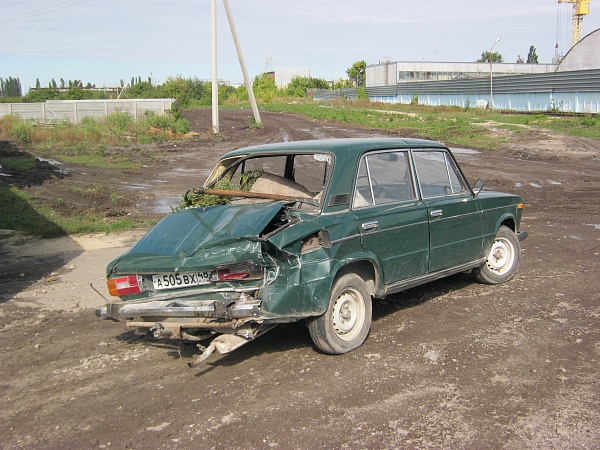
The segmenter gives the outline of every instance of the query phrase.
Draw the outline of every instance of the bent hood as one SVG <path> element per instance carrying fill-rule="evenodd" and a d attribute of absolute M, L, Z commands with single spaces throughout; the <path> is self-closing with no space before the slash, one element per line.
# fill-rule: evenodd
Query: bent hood
<path fill-rule="evenodd" d="M 274 218 L 285 208 L 279 203 L 254 203 L 242 205 L 228 205 L 212 207 L 187 209 L 168 215 L 161 221 L 129 251 L 109 265 L 107 271 L 114 273 L 131 274 L 210 270 L 217 265 L 231 264 L 241 262 L 262 260 L 260 235 Z"/>

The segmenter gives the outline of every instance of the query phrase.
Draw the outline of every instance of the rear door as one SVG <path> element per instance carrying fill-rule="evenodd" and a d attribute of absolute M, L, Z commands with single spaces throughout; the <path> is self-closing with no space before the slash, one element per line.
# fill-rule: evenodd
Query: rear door
<path fill-rule="evenodd" d="M 444 150 L 413 150 L 413 156 L 421 195 L 426 206 L 429 224 L 430 241 L 429 272 L 434 272 L 466 263 L 482 257 L 482 216 L 477 199 L 472 194 L 450 153 Z"/>
<path fill-rule="evenodd" d="M 429 241 L 427 207 L 418 198 L 410 164 L 409 152 L 401 150 L 370 153 L 362 157 L 355 186 L 353 202 L 353 212 L 357 218 L 363 247 L 376 254 L 382 266 L 384 283 L 387 285 L 427 273 L 428 266 Z"/>

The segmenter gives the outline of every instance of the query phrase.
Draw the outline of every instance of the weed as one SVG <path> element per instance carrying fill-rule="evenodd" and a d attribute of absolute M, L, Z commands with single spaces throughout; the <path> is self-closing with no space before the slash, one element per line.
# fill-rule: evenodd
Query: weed
<path fill-rule="evenodd" d="M 12 127 L 12 136 L 16 139 L 24 143 L 29 143 L 31 139 L 33 132 L 33 127 L 31 123 L 26 121 L 16 122 Z"/>
<path fill-rule="evenodd" d="M 110 198 L 110 199 L 113 204 L 117 204 L 120 200 L 124 198 L 125 197 L 115 193 L 111 193 Z"/>
<path fill-rule="evenodd" d="M 264 124 L 261 122 L 262 123 L 258 123 L 254 117 L 252 117 L 249 122 L 249 127 L 251 130 L 256 129 L 260 129 L 264 128 Z"/>

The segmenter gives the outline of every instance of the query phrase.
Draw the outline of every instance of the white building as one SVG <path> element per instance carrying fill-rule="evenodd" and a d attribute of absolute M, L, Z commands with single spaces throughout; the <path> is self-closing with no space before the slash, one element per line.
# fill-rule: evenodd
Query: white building
<path fill-rule="evenodd" d="M 486 62 L 460 62 L 404 61 L 394 61 L 366 66 L 366 87 L 389 86 L 407 82 L 430 81 L 458 79 L 490 77 L 490 64 Z M 493 76 L 505 75 L 532 74 L 554 72 L 557 66 L 553 64 L 494 63 L 492 63 Z"/>

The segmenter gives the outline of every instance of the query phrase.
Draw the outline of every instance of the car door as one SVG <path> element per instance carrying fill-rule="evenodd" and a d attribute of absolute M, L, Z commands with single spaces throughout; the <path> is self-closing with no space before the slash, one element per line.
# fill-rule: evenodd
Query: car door
<path fill-rule="evenodd" d="M 361 159 L 355 186 L 353 202 L 353 212 L 357 218 L 363 247 L 372 251 L 380 261 L 383 272 L 383 280 L 386 285 L 418 276 L 426 273 L 428 268 L 429 241 L 427 207 L 418 199 L 408 151 L 385 151 L 364 155 Z"/>
<path fill-rule="evenodd" d="M 427 208 L 430 240 L 429 271 L 430 273 L 457 266 L 481 258 L 482 248 L 482 216 L 478 202 L 467 185 L 450 153 L 444 150 L 423 150 L 413 150 L 413 158 L 422 198 Z"/>

